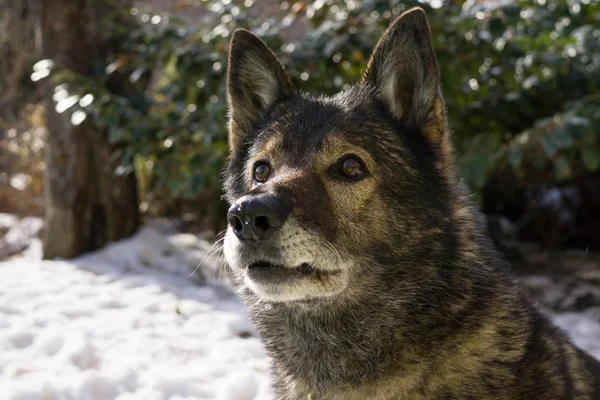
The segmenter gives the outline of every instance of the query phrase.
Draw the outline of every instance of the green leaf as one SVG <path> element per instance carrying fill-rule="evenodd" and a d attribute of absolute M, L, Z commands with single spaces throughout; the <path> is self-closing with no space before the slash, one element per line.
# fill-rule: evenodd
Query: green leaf
<path fill-rule="evenodd" d="M 572 137 L 568 131 L 564 129 L 559 129 L 554 132 L 552 136 L 554 136 L 554 141 L 558 149 L 562 149 L 567 148 L 573 145 L 574 141 Z"/>
<path fill-rule="evenodd" d="M 600 147 L 587 147 L 581 150 L 581 154 L 582 160 L 584 164 L 587 169 L 594 172 L 600 169 Z"/>
<path fill-rule="evenodd" d="M 569 116 L 565 116 L 565 124 L 571 129 L 577 130 L 581 130 L 585 128 L 590 125 L 590 122 L 588 118 L 576 115 L 567 115 Z"/>
<path fill-rule="evenodd" d="M 117 143 L 123 139 L 123 130 L 119 126 L 115 124 L 112 124 L 108 126 L 108 137 L 109 143 L 113 144 Z"/>
<path fill-rule="evenodd" d="M 547 158 L 551 158 L 555 155 L 558 150 L 558 144 L 554 135 L 546 135 L 542 137 L 541 142 L 544 153 L 547 157 Z"/>
<path fill-rule="evenodd" d="M 560 155 L 554 162 L 554 170 L 555 178 L 560 181 L 570 178 L 572 175 L 572 171 L 570 163 L 568 159 L 564 155 Z"/>
<path fill-rule="evenodd" d="M 523 159 L 523 148 L 520 146 L 514 146 L 509 149 L 508 154 L 508 161 L 510 165 L 514 168 L 518 168 L 521 164 Z"/>

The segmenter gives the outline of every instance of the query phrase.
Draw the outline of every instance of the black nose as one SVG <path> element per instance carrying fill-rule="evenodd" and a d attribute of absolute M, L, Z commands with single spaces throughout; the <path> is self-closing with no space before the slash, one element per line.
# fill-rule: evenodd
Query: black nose
<path fill-rule="evenodd" d="M 291 208 L 278 196 L 271 194 L 254 195 L 244 196 L 231 206 L 228 211 L 228 222 L 237 237 L 241 240 L 265 240 L 274 233 L 277 229 L 283 225 L 291 212 Z"/>

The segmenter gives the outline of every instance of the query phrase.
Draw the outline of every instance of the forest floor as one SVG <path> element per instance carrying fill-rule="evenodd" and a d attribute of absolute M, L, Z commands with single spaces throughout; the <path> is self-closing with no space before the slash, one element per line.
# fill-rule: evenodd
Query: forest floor
<path fill-rule="evenodd" d="M 42 222 L 35 218 L 21 219 L 0 213 L 0 228 L 14 245 L 18 237 L 27 238 L 27 244 L 19 246 L 19 253 L 0 263 L 0 399 L 13 400 L 134 400 L 173 400 L 212 399 L 231 400 L 270 399 L 269 359 L 245 313 L 243 307 L 221 275 L 216 256 L 206 257 L 201 267 L 194 271 L 206 254 L 212 254 L 210 242 L 191 234 L 166 233 L 163 229 L 147 226 L 131 238 L 73 260 L 42 261 L 38 233 Z M 520 277 L 531 293 L 546 304 L 556 323 L 566 330 L 577 344 L 600 358 L 600 289 L 594 274 L 585 274 L 581 279 L 533 271 Z"/>

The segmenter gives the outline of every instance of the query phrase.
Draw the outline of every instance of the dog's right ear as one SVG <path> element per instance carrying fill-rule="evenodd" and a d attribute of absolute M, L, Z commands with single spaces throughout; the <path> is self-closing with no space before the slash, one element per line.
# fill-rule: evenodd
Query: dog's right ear
<path fill-rule="evenodd" d="M 229 109 L 229 145 L 232 152 L 241 147 L 265 113 L 275 102 L 279 101 L 292 94 L 294 90 L 290 80 L 283 67 L 276 57 L 263 41 L 247 30 L 239 29 L 234 32 L 230 44 L 227 81 L 227 94 Z"/>

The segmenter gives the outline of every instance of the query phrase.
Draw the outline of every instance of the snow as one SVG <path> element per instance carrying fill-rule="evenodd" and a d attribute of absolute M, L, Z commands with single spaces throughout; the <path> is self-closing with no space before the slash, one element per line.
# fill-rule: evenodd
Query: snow
<path fill-rule="evenodd" d="M 74 260 L 41 261 L 39 239 L 33 239 L 29 247 L 35 249 L 0 264 L 0 400 L 190 400 L 205 399 L 234 400 L 271 399 L 269 360 L 238 299 L 234 296 L 224 280 L 218 279 L 221 271 L 216 257 L 206 257 L 198 271 L 193 272 L 206 254 L 219 253 L 207 241 L 185 234 L 163 235 L 156 229 L 146 227 L 133 237 Z M 600 308 L 590 308 L 584 313 L 563 313 L 556 315 L 556 320 L 578 344 L 600 359 Z M 37 229 L 32 219 L 28 224 Z"/>
<path fill-rule="evenodd" d="M 183 400 L 202 399 L 245 400 L 270 398 L 269 360 L 239 301 L 226 286 L 216 284 L 210 275 L 217 272 L 216 261 L 211 259 L 203 267 L 204 276 L 198 272 L 188 277 L 210 246 L 190 235 L 163 236 L 153 229 L 144 229 L 133 238 L 117 243 L 102 250 L 71 261 L 43 261 L 35 257 L 18 257 L 0 264 L 0 399 L 30 400 L 105 400 L 109 399 L 128 400 Z M 199 286 L 198 281 L 210 281 Z"/>
<path fill-rule="evenodd" d="M 556 313 L 554 316 L 554 322 L 567 333 L 570 338 L 580 347 L 588 352 L 597 359 L 600 359 L 600 323 L 597 321 L 600 321 L 600 307 L 595 307 L 587 310 L 583 313 L 568 312 L 562 313 Z"/>

